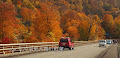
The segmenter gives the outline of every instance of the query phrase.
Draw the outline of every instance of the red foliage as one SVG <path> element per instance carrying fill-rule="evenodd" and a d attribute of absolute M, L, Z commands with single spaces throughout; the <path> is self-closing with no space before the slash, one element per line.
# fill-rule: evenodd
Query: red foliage
<path fill-rule="evenodd" d="M 9 38 L 4 36 L 1 42 L 1 44 L 10 44 L 11 43 Z"/>
<path fill-rule="evenodd" d="M 21 5 L 23 4 L 19 1 L 17 1 L 18 6 L 19 5 Z"/>

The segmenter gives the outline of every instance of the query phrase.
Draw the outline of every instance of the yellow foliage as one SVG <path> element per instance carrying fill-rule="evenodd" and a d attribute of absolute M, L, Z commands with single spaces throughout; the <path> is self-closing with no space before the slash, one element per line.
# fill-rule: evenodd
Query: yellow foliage
<path fill-rule="evenodd" d="M 12 3 L 12 1 L 10 0 L 6 0 L 6 2 L 8 2 Z"/>
<path fill-rule="evenodd" d="M 38 5 L 39 3 L 39 1 L 35 1 L 35 4 Z"/>
<path fill-rule="evenodd" d="M 97 36 L 96 33 L 96 27 L 98 26 L 94 25 L 93 25 L 90 30 L 90 35 L 89 40 L 95 40 Z"/>
<path fill-rule="evenodd" d="M 96 29 L 96 25 L 92 26 L 91 29 L 90 34 L 94 34 L 95 35 L 96 30 L 95 32 Z"/>
<path fill-rule="evenodd" d="M 21 6 L 19 5 L 16 6 L 18 7 L 16 8 L 21 9 Z"/>

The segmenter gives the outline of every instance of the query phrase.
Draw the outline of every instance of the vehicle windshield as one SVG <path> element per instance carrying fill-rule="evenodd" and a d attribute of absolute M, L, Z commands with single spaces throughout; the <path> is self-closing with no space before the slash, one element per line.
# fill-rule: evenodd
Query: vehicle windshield
<path fill-rule="evenodd" d="M 68 42 L 68 39 L 61 39 L 60 42 Z"/>

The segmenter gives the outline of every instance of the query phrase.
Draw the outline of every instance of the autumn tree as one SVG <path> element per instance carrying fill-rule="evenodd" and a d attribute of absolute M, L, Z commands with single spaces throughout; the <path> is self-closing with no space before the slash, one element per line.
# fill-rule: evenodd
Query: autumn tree
<path fill-rule="evenodd" d="M 119 25 L 120 1 L 118 0 L 0 0 L 0 39 L 4 42 L 8 41 L 9 43 L 14 42 L 15 42 L 15 39 L 19 41 L 17 42 L 23 42 L 21 41 L 28 42 L 36 42 L 43 41 L 41 42 L 55 41 L 59 41 L 59 40 L 62 35 L 71 37 L 74 40 L 95 40 L 103 38 L 106 33 L 110 33 L 110 37 L 111 36 L 115 38 L 119 37 Z"/>
<path fill-rule="evenodd" d="M 105 14 L 102 19 L 103 20 L 102 25 L 106 32 L 107 33 L 111 33 L 109 34 L 113 35 L 115 31 L 115 24 L 113 18 L 113 16 L 109 14 Z"/>
<path fill-rule="evenodd" d="M 24 6 L 30 9 L 35 9 L 35 6 L 28 0 L 23 0 L 23 6 Z"/>
<path fill-rule="evenodd" d="M 118 16 L 120 11 L 119 8 L 111 8 L 110 13 L 111 11 L 111 14 L 113 17 L 114 18 Z"/>
<path fill-rule="evenodd" d="M 61 20 L 61 26 L 63 29 L 63 33 L 66 33 L 67 32 L 67 28 L 68 26 L 66 25 L 70 24 L 68 23 L 72 21 L 70 20 L 77 20 L 76 17 L 77 12 L 72 10 L 70 11 L 66 11 L 66 12 L 63 16 Z"/>
<path fill-rule="evenodd" d="M 95 40 L 97 36 L 96 33 L 97 26 L 95 25 L 93 25 L 90 30 L 89 40 Z"/>
<path fill-rule="evenodd" d="M 61 29 L 59 25 L 60 23 L 59 24 L 60 19 L 60 15 L 59 12 L 54 9 L 50 8 L 52 7 L 47 5 L 47 4 L 44 3 L 39 6 L 42 8 L 38 9 L 38 12 L 37 12 L 35 20 L 33 21 L 34 23 L 34 25 L 33 25 L 37 34 L 42 35 L 44 36 L 38 36 L 41 41 L 49 41 L 50 40 L 55 41 L 59 41 L 60 38 L 62 34 Z"/>
<path fill-rule="evenodd" d="M 21 8 L 20 12 L 21 16 L 22 24 L 25 24 L 23 26 L 21 24 L 21 27 L 23 27 L 23 29 L 25 29 L 21 32 L 25 32 L 20 34 L 22 35 L 20 35 L 24 40 L 24 42 L 32 42 L 35 40 L 39 41 L 36 37 L 34 33 L 34 30 L 32 26 L 33 25 L 33 21 L 36 17 L 35 18 L 36 13 L 33 9 L 23 8 Z M 30 37 L 31 39 L 31 35 L 33 38 L 34 36 L 33 41 L 31 40 L 32 41 L 27 41 Z M 21 30 L 22 30 L 22 29 L 21 29 Z"/>
<path fill-rule="evenodd" d="M 67 31 L 70 37 L 74 40 L 78 40 L 79 36 L 79 34 L 77 28 L 73 26 L 69 26 L 67 29 Z"/>
<path fill-rule="evenodd" d="M 23 42 L 27 43 L 31 43 L 34 42 L 32 43 L 39 42 L 39 40 L 34 36 L 30 36 L 29 38 L 23 40 Z"/>
<path fill-rule="evenodd" d="M 8 39 L 12 41 L 10 42 L 14 42 L 15 38 L 14 40 L 15 36 L 15 34 L 18 32 L 16 27 L 18 26 L 17 21 L 15 9 L 13 5 L 14 4 L 8 3 L 4 3 L 0 4 L 0 36 L 2 40 L 3 38 L 3 36 L 10 38 Z"/>
<path fill-rule="evenodd" d="M 105 34 L 103 34 L 101 24 L 101 19 L 97 16 L 99 15 L 89 15 L 88 17 L 90 18 L 89 25 L 90 23 L 89 34 L 90 32 L 89 36 L 89 40 L 96 40 L 103 37 Z"/>
<path fill-rule="evenodd" d="M 120 22 L 119 24 L 120 20 L 120 16 L 119 16 L 115 18 L 115 20 L 116 32 L 115 31 L 116 36 L 114 37 L 119 38 L 120 38 L 119 36 L 120 32 Z"/>
<path fill-rule="evenodd" d="M 85 20 L 81 20 L 81 21 L 78 27 L 78 31 L 80 35 L 80 38 L 77 40 L 82 40 L 86 41 L 89 40 L 89 25 L 87 21 Z"/>
<path fill-rule="evenodd" d="M 53 4 L 57 6 L 56 7 L 59 11 L 61 16 L 64 15 L 64 14 L 71 6 L 68 1 L 62 0 L 58 0 Z M 74 9 L 74 6 L 73 7 Z"/>

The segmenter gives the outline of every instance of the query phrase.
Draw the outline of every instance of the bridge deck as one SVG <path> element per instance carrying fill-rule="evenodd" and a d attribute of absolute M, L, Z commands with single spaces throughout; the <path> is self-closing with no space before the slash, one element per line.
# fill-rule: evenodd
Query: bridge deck
<path fill-rule="evenodd" d="M 67 49 L 66 49 L 63 51 L 53 51 L 49 52 L 37 53 L 30 54 L 21 56 L 11 57 L 14 58 L 24 58 L 28 57 L 29 58 L 95 58 L 102 52 L 107 48 L 111 46 L 109 45 L 108 44 L 106 48 L 104 47 L 98 47 L 98 43 L 95 44 L 88 45 L 76 47 L 75 46 L 75 50 L 71 50 L 71 51 Z"/>

